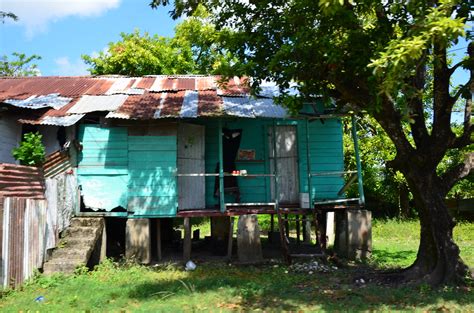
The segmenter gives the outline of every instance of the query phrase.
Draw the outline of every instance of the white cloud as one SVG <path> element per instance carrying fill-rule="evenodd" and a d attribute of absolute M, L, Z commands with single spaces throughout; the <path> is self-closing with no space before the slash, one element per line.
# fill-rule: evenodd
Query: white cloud
<path fill-rule="evenodd" d="M 89 72 L 87 70 L 88 67 L 80 58 L 75 61 L 71 62 L 68 57 L 60 57 L 60 58 L 55 59 L 56 68 L 53 71 L 53 75 L 66 76 L 78 76 L 89 75 Z"/>
<path fill-rule="evenodd" d="M 121 0 L 0 0 L 0 11 L 5 11 L 15 13 L 19 18 L 17 23 L 24 26 L 28 37 L 31 37 L 37 33 L 45 31 L 50 23 L 57 21 L 64 18 L 72 16 L 87 17 L 101 16 L 104 12 L 118 7 Z"/>

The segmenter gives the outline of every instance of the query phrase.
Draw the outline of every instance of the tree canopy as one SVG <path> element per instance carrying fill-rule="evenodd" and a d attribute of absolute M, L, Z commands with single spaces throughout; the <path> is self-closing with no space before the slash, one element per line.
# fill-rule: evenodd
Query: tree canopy
<path fill-rule="evenodd" d="M 141 34 L 139 30 L 135 30 L 132 34 L 120 33 L 121 40 L 109 43 L 107 51 L 101 51 L 97 56 L 82 55 L 83 60 L 91 66 L 90 70 L 91 74 L 99 75 L 108 74 L 117 74 L 139 76 L 150 74 L 162 74 L 166 75 L 177 74 L 214 74 L 218 72 L 220 67 L 228 63 L 231 59 L 230 55 L 218 47 L 220 34 L 208 20 L 208 14 L 204 7 L 197 7 L 193 15 L 178 24 L 175 29 L 175 36 L 171 38 L 145 33 Z"/>
<path fill-rule="evenodd" d="M 367 113 L 374 117 L 387 134 L 394 145 L 395 154 L 388 164 L 403 173 L 414 199 L 421 222 L 421 241 L 416 262 L 401 274 L 404 280 L 422 279 L 432 284 L 463 282 L 469 270 L 459 256 L 459 250 L 452 237 L 452 230 L 456 223 L 448 214 L 444 199 L 454 184 L 460 179 L 470 174 L 473 164 L 464 157 L 456 160 L 445 169 L 439 168 L 440 163 L 452 150 L 472 147 L 474 130 L 471 119 L 472 99 L 470 88 L 473 81 L 474 45 L 470 43 L 465 60 L 451 66 L 448 61 L 448 51 L 461 37 L 468 38 L 466 22 L 472 18 L 472 11 L 468 1 L 456 0 L 429 1 L 425 0 L 405 1 L 344 0 L 244 1 L 224 1 L 208 0 L 199 2 L 211 12 L 211 20 L 225 36 L 221 39 L 225 46 L 239 61 L 229 68 L 231 75 L 247 75 L 253 79 L 253 87 L 257 89 L 260 81 L 270 79 L 278 83 L 284 91 L 292 81 L 297 83 L 301 95 L 291 97 L 283 93 L 281 100 L 287 105 L 298 106 L 304 101 L 312 101 L 316 95 L 334 99 L 340 107 L 350 107 L 355 113 Z M 172 16 L 176 18 L 194 12 L 198 2 L 193 1 L 175 0 Z M 454 105 L 463 98 L 464 120 L 459 133 L 450 126 Z M 470 79 L 454 89 L 450 88 L 450 77 L 461 67 L 471 71 Z M 152 7 L 170 4 L 170 0 L 152 0 Z M 432 86 L 427 82 L 431 75 Z"/>
<path fill-rule="evenodd" d="M 27 56 L 23 53 L 13 52 L 12 55 L 14 58 L 13 60 L 8 58 L 8 56 L 4 55 L 0 57 L 0 76 L 11 76 L 15 77 L 20 76 L 36 76 L 40 74 L 39 70 L 36 64 L 32 63 L 36 60 L 40 60 L 42 58 L 37 55 Z"/>

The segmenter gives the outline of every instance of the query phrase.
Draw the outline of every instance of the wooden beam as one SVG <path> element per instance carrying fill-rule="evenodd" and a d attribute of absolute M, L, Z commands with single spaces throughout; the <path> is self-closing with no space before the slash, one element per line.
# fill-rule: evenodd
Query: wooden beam
<path fill-rule="evenodd" d="M 161 226 L 161 221 L 158 217 L 158 219 L 156 219 L 156 223 L 157 239 L 157 257 L 158 261 L 161 261 L 162 259 L 162 245 Z"/>

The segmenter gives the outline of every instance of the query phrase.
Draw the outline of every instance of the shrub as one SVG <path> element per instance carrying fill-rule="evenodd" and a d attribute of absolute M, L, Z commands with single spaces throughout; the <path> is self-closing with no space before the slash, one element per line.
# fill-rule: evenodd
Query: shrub
<path fill-rule="evenodd" d="M 41 164 L 45 159 L 45 148 L 41 140 L 43 136 L 38 132 L 34 133 L 30 132 L 25 134 L 24 133 L 23 141 L 21 142 L 19 147 L 13 149 L 12 152 L 13 157 L 17 160 L 23 165 L 35 166 Z"/>

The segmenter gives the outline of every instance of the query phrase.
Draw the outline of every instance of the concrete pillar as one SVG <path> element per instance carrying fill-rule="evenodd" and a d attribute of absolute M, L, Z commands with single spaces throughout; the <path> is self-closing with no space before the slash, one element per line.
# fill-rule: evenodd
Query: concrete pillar
<path fill-rule="evenodd" d="M 348 229 L 347 228 L 348 236 L 348 257 L 351 259 L 365 259 L 371 257 L 372 245 L 371 220 L 371 211 L 365 210 L 351 210 L 347 211 Z"/>
<path fill-rule="evenodd" d="M 372 249 L 371 218 L 371 211 L 365 210 L 350 210 L 343 212 L 338 212 L 336 219 L 336 230 L 335 249 L 339 255 L 353 260 L 358 259 L 364 259 L 370 257 Z"/>
<path fill-rule="evenodd" d="M 141 263 L 146 264 L 150 263 L 151 259 L 151 248 L 150 225 L 150 220 L 144 218 L 142 219 L 128 219 L 126 223 L 126 251 L 125 255 L 127 259 L 128 258 L 134 259 Z"/>
<path fill-rule="evenodd" d="M 311 243 L 311 239 L 312 229 L 311 220 L 310 216 L 304 215 L 303 220 L 303 239 L 304 243 L 309 244 Z"/>
<path fill-rule="evenodd" d="M 327 246 L 329 246 L 334 245 L 335 239 L 335 213 L 333 212 L 327 212 L 326 219 L 326 230 L 327 242 Z"/>
<path fill-rule="evenodd" d="M 243 263 L 254 263 L 262 261 L 263 257 L 260 239 L 260 232 L 257 215 L 253 214 L 251 215 L 241 215 L 238 220 L 237 243 L 237 249 L 239 261 Z"/>

